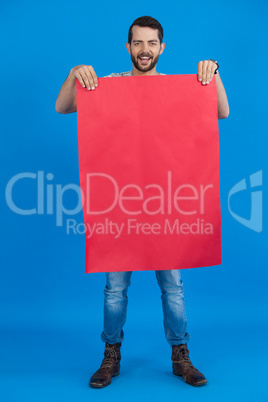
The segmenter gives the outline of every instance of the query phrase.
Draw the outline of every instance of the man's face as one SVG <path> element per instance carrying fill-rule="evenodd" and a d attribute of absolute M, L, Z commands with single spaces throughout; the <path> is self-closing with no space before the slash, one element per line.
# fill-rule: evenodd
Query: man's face
<path fill-rule="evenodd" d="M 162 42 L 161 46 L 158 36 L 158 30 L 146 27 L 132 26 L 132 41 L 130 46 L 128 43 L 126 45 L 130 55 L 131 55 L 131 59 L 136 69 L 142 72 L 147 72 L 151 70 L 156 66 L 159 56 L 163 51 L 165 46 Z"/>

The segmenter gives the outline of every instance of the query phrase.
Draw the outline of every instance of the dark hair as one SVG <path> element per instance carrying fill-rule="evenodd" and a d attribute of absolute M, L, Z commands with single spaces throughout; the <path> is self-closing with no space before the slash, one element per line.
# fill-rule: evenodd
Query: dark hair
<path fill-rule="evenodd" d="M 132 38 L 132 27 L 135 25 L 142 27 L 149 27 L 153 29 L 158 29 L 158 35 L 161 45 L 163 38 L 163 28 L 161 24 L 155 19 L 152 17 L 148 16 L 144 16 L 136 19 L 132 24 L 129 29 L 128 36 L 128 43 L 131 44 Z"/>

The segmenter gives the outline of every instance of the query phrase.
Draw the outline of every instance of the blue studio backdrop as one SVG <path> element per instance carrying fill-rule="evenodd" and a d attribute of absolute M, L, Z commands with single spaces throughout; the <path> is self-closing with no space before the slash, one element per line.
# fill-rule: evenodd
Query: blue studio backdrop
<path fill-rule="evenodd" d="M 187 397 L 187 401 L 267 401 L 265 370 L 267 358 L 267 282 L 265 204 L 262 199 L 267 161 L 266 103 L 267 85 L 266 71 L 267 59 L 267 3 L 261 0 L 251 1 L 151 1 L 121 2 L 55 1 L 37 2 L 25 0 L 6 2 L 0 4 L 1 56 L 1 197 L 1 269 L 0 298 L 1 332 L 0 393 L 3 401 L 78 401 L 117 399 L 119 391 L 129 401 Z M 210 58 L 218 60 L 219 70 L 228 98 L 230 109 L 229 118 L 219 121 L 221 214 L 222 218 L 222 266 L 182 270 L 188 325 L 187 330 L 191 337 L 188 344 L 192 361 L 208 378 L 207 386 L 199 388 L 190 387 L 171 373 L 171 350 L 165 338 L 160 293 L 154 271 L 133 272 L 128 295 L 129 301 L 120 375 L 104 390 L 95 390 L 88 387 L 88 380 L 97 369 L 103 357 L 104 346 L 100 337 L 103 326 L 103 306 L 105 273 L 84 274 L 84 234 L 67 233 L 66 219 L 72 217 L 83 223 L 83 211 L 63 216 L 62 225 L 57 225 L 57 194 L 67 185 L 62 200 L 67 211 L 77 207 L 77 194 L 67 190 L 69 185 L 79 185 L 77 125 L 76 113 L 64 115 L 54 111 L 58 93 L 71 68 L 81 64 L 92 65 L 99 77 L 131 69 L 131 60 L 125 46 L 129 26 L 138 16 L 151 15 L 160 21 L 164 28 L 165 52 L 160 56 L 157 70 L 166 74 L 196 74 L 198 61 Z M 22 214 L 14 207 L 31 210 L 29 215 Z M 47 208 L 47 197 L 53 200 L 53 210 Z M 7 196 L 11 187 L 13 204 Z"/>

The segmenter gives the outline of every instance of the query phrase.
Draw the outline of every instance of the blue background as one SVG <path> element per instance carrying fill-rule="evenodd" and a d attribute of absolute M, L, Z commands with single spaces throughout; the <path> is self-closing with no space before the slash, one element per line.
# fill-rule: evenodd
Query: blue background
<path fill-rule="evenodd" d="M 267 3 L 263 1 L 143 1 L 128 2 L 48 1 L 42 3 L 25 0 L 0 3 L 1 51 L 1 203 L 1 282 L 0 287 L 1 309 L 1 380 L 0 393 L 3 401 L 78 401 L 118 399 L 119 393 L 127 400 L 161 400 L 168 398 L 191 401 L 267 401 L 266 377 L 267 347 L 267 270 L 265 246 L 267 242 L 266 225 L 261 233 L 257 233 L 238 223 L 230 214 L 227 203 L 228 194 L 233 185 L 255 172 L 266 168 L 267 62 L 267 32 L 265 25 L 267 18 Z M 182 271 L 190 340 L 188 344 L 192 361 L 207 377 L 209 384 L 200 388 L 191 387 L 171 373 L 171 350 L 164 335 L 160 294 L 154 271 L 134 272 L 129 290 L 128 318 L 124 328 L 125 338 L 122 348 L 121 374 L 106 389 L 96 390 L 88 387 L 88 380 L 101 364 L 104 348 L 100 336 L 103 326 L 103 292 L 105 281 L 105 273 L 84 274 L 84 239 L 82 235 L 66 234 L 66 227 L 56 227 L 55 215 L 41 215 L 21 216 L 11 211 L 5 203 L 5 188 L 9 180 L 17 173 L 42 171 L 54 174 L 53 185 L 79 184 L 77 130 L 76 114 L 60 115 L 55 110 L 55 102 L 62 84 L 72 67 L 81 64 L 92 64 L 99 77 L 131 69 L 130 57 L 125 47 L 128 29 L 134 19 L 143 15 L 151 15 L 163 23 L 166 48 L 159 61 L 158 71 L 168 74 L 197 74 L 197 61 L 212 58 L 218 60 L 230 107 L 230 117 L 219 121 L 222 222 L 222 246 L 223 262 L 221 266 Z M 36 203 L 36 188 L 34 180 L 24 180 L 14 188 L 14 200 L 22 208 L 33 208 Z M 232 209 L 241 216 L 250 218 L 250 189 L 233 197 Z M 64 199 L 66 207 L 73 208 L 77 200 L 70 192 Z M 73 218 L 84 222 L 81 213 Z"/>

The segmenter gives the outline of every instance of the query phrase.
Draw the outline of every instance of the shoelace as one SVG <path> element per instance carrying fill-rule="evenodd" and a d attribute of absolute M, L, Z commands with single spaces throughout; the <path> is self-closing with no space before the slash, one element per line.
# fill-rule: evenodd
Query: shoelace
<path fill-rule="evenodd" d="M 176 355 L 176 359 L 185 367 L 190 367 L 196 370 L 197 370 L 193 365 L 190 360 L 189 355 L 188 357 L 189 352 L 188 348 L 184 346 L 184 347 L 182 346 L 178 351 Z"/>
<path fill-rule="evenodd" d="M 117 354 L 113 347 L 107 347 L 105 348 L 108 352 L 108 356 L 105 356 L 105 357 L 101 365 L 101 368 L 112 368 L 113 365 L 115 361 L 114 362 L 114 358 L 117 359 Z"/>

